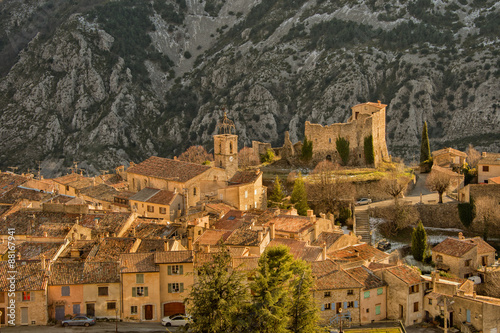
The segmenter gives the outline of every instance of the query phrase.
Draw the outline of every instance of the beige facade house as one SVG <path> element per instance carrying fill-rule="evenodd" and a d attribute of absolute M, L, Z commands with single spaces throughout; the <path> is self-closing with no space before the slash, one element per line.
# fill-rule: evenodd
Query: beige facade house
<path fill-rule="evenodd" d="M 448 147 L 432 152 L 433 161 L 433 165 L 451 169 L 455 167 L 462 167 L 467 157 L 467 154 L 453 148 Z"/>
<path fill-rule="evenodd" d="M 328 252 L 328 257 L 346 269 L 349 268 L 359 267 L 363 265 L 366 265 L 371 262 L 375 263 L 388 264 L 390 256 L 386 253 L 379 250 L 365 243 L 360 243 L 337 250 L 336 251 Z"/>
<path fill-rule="evenodd" d="M 305 124 L 305 136 L 309 140 L 313 142 L 313 158 L 339 161 L 340 158 L 336 148 L 336 142 L 337 138 L 341 137 L 347 140 L 350 145 L 350 159 L 349 163 L 358 165 L 366 165 L 364 149 L 365 140 L 371 137 L 373 141 L 374 153 L 374 163 L 376 168 L 383 160 L 389 158 L 386 142 L 386 105 L 379 102 L 376 103 L 369 102 L 356 105 L 352 107 L 352 114 L 347 123 L 338 123 L 325 126 L 318 124 L 312 124 L 307 120 Z"/>
<path fill-rule="evenodd" d="M 478 162 L 478 183 L 487 183 L 488 179 L 500 176 L 500 153 L 495 153 L 483 152 L 481 158 Z"/>
<path fill-rule="evenodd" d="M 357 236 L 351 232 L 351 233 L 345 235 L 341 229 L 340 231 L 328 232 L 324 232 L 320 233 L 317 239 L 311 243 L 311 245 L 318 246 L 323 246 L 325 243 L 328 253 L 333 252 L 340 249 L 357 244 L 360 242 Z"/>
<path fill-rule="evenodd" d="M 184 196 L 176 192 L 151 188 L 144 188 L 136 194 L 128 198 L 132 210 L 142 217 L 165 219 L 169 221 L 173 221 L 184 214 L 185 210 L 185 203 Z"/>
<path fill-rule="evenodd" d="M 18 261 L 14 270 L 17 271 L 15 283 L 15 291 L 10 291 L 10 285 L 12 281 L 7 279 L 11 277 L 9 273 L 12 269 L 7 261 L 0 261 L 0 310 L 2 314 L 0 316 L 0 322 L 1 326 L 46 325 L 48 321 L 47 304 L 47 279 L 48 279 L 46 267 L 48 260 L 31 260 L 29 261 Z"/>
<path fill-rule="evenodd" d="M 308 210 L 307 216 L 289 215 L 280 214 L 271 218 L 265 225 L 268 226 L 274 225 L 276 236 L 278 238 L 292 238 L 308 242 L 312 242 L 316 240 L 322 232 L 331 232 L 335 230 L 333 221 L 323 217 L 317 218 L 312 210 Z"/>
<path fill-rule="evenodd" d="M 160 276 L 160 293 L 161 317 L 181 313 L 186 313 L 184 301 L 188 296 L 194 281 L 194 251 L 163 251 L 154 253 L 155 263 L 159 266 Z"/>
<path fill-rule="evenodd" d="M 150 253 L 142 253 L 122 254 L 120 257 L 120 268 L 122 275 L 122 282 L 121 289 L 123 303 L 122 304 L 122 319 L 125 321 L 146 321 L 159 322 L 161 319 L 161 308 L 160 271 L 159 267 L 155 263 L 155 252 Z"/>
<path fill-rule="evenodd" d="M 262 178 L 263 172 L 259 170 L 254 170 L 250 171 L 237 171 L 228 182 L 228 186 L 223 188 L 218 189 L 218 199 L 227 204 L 237 208 L 238 209 L 244 211 L 251 209 L 266 209 L 267 205 L 267 188 L 262 185 Z"/>
<path fill-rule="evenodd" d="M 56 186 L 56 190 L 58 194 L 66 195 L 71 196 L 77 196 L 81 190 L 95 185 L 95 180 L 91 178 L 82 175 L 78 173 L 72 173 L 53 179 Z"/>
<path fill-rule="evenodd" d="M 470 202 L 471 197 L 476 199 L 482 197 L 491 197 L 496 198 L 500 203 L 500 184 L 492 183 L 485 184 L 484 182 L 480 184 L 469 184 L 460 190 L 459 197 L 461 202 Z"/>

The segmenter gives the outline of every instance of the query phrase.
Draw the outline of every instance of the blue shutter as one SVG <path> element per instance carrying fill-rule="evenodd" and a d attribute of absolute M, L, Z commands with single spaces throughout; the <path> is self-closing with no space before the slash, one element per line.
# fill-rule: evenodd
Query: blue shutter
<path fill-rule="evenodd" d="M 321 311 L 324 311 L 325 309 L 324 304 L 322 304 L 321 307 Z"/>
<path fill-rule="evenodd" d="M 471 310 L 469 309 L 465 310 L 467 311 L 467 322 L 470 323 L 471 321 Z"/>
<path fill-rule="evenodd" d="M 357 308 L 358 308 L 358 301 L 354 301 L 354 307 Z"/>
<path fill-rule="evenodd" d="M 343 302 L 344 307 L 343 305 L 344 309 L 347 309 L 348 303 L 349 302 Z"/>

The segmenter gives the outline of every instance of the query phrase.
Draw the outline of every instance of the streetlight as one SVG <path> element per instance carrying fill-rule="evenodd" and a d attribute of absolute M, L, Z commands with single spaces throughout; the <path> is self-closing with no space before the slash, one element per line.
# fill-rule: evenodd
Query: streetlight
<path fill-rule="evenodd" d="M 339 311 L 340 327 L 340 332 L 338 333 L 343 333 L 342 326 L 342 309 L 341 307 L 337 310 Z"/>

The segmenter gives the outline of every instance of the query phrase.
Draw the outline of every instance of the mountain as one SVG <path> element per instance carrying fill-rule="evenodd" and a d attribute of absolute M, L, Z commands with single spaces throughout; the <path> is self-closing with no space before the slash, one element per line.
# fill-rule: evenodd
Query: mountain
<path fill-rule="evenodd" d="M 380 100 L 387 105 L 387 139 L 390 153 L 407 161 L 418 160 L 421 130 L 424 120 L 428 122 L 432 150 L 447 146 L 464 149 L 470 142 L 480 149 L 500 151 L 500 3 L 484 0 L 433 1 L 429 0 L 311 0 L 155 0 L 144 2 L 128 0 L 106 1 L 74 0 L 2 0 L 0 7 L 0 169 L 18 165 L 23 172 L 41 162 L 42 172 L 49 176 L 62 173 L 76 161 L 91 174 L 133 161 L 138 163 L 151 155 L 170 157 L 181 154 L 190 145 L 201 144 L 210 149 L 215 128 L 225 109 L 235 122 L 241 147 L 257 139 L 280 147 L 287 129 L 293 141 L 303 140 L 304 121 L 326 124 L 346 121 L 354 104 Z"/>

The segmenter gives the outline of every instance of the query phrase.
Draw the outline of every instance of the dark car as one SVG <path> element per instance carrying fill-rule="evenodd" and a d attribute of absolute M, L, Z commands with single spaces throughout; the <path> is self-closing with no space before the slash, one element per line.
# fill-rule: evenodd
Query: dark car
<path fill-rule="evenodd" d="M 378 242 L 377 247 L 379 250 L 384 251 L 388 250 L 392 247 L 391 246 L 390 242 L 385 239 L 383 239 Z"/>
<path fill-rule="evenodd" d="M 70 319 L 61 321 L 62 326 L 66 327 L 71 326 L 84 326 L 86 327 L 97 324 L 95 318 L 91 318 L 84 315 L 76 315 L 76 316 Z"/>

